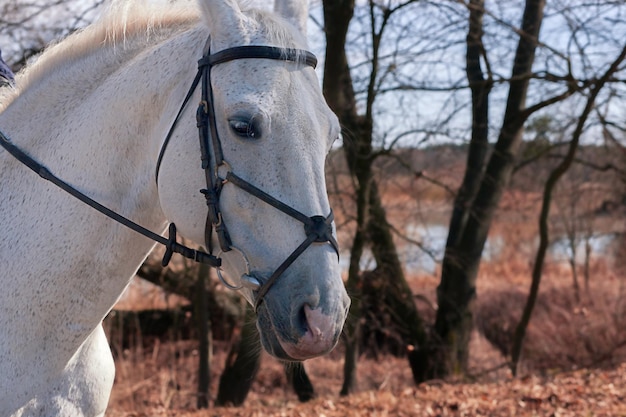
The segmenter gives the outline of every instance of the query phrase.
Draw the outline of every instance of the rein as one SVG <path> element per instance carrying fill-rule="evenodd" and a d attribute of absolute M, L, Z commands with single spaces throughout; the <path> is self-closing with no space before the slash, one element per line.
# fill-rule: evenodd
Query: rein
<path fill-rule="evenodd" d="M 167 266 L 173 253 L 178 253 L 187 258 L 197 262 L 207 264 L 213 267 L 218 267 L 222 264 L 220 259 L 210 254 L 184 246 L 176 241 L 176 230 L 175 226 L 172 222 L 169 227 L 169 236 L 166 238 L 149 230 L 125 217 L 117 213 L 97 202 L 53 174 L 44 166 L 32 158 L 13 144 L 11 142 L 4 133 L 0 131 L 0 145 L 19 161 L 36 173 L 42 178 L 49 181 L 89 206 L 110 218 L 154 241 L 163 245 L 167 248 L 162 261 L 162 266 Z"/>
<path fill-rule="evenodd" d="M 317 58 L 310 52 L 302 50 L 252 45 L 229 48 L 211 55 L 208 50 L 198 62 L 198 71 L 160 150 L 156 165 L 155 177 L 158 185 L 159 171 L 165 151 L 182 114 L 197 87 L 201 83 L 201 101 L 197 109 L 196 118 L 199 133 L 202 167 L 205 172 L 207 188 L 200 191 L 205 197 L 208 210 L 205 231 L 205 243 L 209 253 L 189 248 L 177 242 L 175 223 L 169 223 L 167 239 L 143 227 L 97 202 L 53 174 L 45 167 L 17 147 L 0 130 L 0 143 L 10 154 L 37 174 L 108 217 L 154 241 L 165 246 L 166 250 L 162 260 L 162 265 L 167 266 L 173 254 L 178 253 L 187 258 L 217 268 L 219 277 L 226 286 L 232 289 L 248 288 L 254 291 L 255 297 L 254 307 L 256 311 L 270 288 L 292 263 L 314 242 L 329 243 L 339 257 L 338 244 L 332 232 L 332 224 L 334 217 L 332 211 L 326 216 L 317 215 L 309 217 L 266 193 L 232 172 L 229 165 L 224 159 L 221 144 L 217 130 L 210 75 L 211 68 L 216 65 L 238 59 L 272 59 L 303 64 L 316 68 Z M 242 251 L 233 246 L 219 207 L 219 197 L 223 186 L 229 183 L 254 196 L 284 213 L 303 223 L 306 238 L 263 283 L 263 277 L 247 270 L 248 262 Z M 246 273 L 241 277 L 243 285 L 237 286 L 230 283 L 221 275 L 222 259 L 212 254 L 211 236 L 215 229 L 222 255 L 234 250 L 242 256 L 246 265 Z M 219 171 L 226 171 L 226 176 L 220 177 Z"/>

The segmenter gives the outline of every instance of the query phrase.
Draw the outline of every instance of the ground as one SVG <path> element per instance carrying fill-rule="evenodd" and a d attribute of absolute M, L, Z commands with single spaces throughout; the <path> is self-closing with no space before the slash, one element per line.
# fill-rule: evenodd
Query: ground
<path fill-rule="evenodd" d="M 611 370 L 583 370 L 560 373 L 552 376 L 530 376 L 516 379 L 508 377 L 498 381 L 488 382 L 461 383 L 434 381 L 416 386 L 405 379 L 410 376 L 403 371 L 406 366 L 403 361 L 393 358 L 387 358 L 385 368 L 389 370 L 387 378 L 401 378 L 406 385 L 384 378 L 377 388 L 369 388 L 346 397 L 337 396 L 336 375 L 325 380 L 316 375 L 315 383 L 323 392 L 332 386 L 334 392 L 321 395 L 316 399 L 307 403 L 299 403 L 293 394 L 284 386 L 279 389 L 273 387 L 265 392 L 258 383 L 243 407 L 225 408 L 221 407 L 198 411 L 188 409 L 168 408 L 163 404 L 146 408 L 138 403 L 134 411 L 112 404 L 107 417 L 148 417 L 167 416 L 188 417 L 211 416 L 235 417 L 288 416 L 311 417 L 370 416 L 543 416 L 626 416 L 626 411 L 626 364 Z M 273 379 L 276 368 L 261 370 L 269 375 L 260 375 L 260 379 Z M 364 374 L 374 362 L 361 363 L 360 373 Z M 341 372 L 340 362 L 336 362 L 338 376 Z M 376 365 L 372 371 L 381 372 L 380 366 Z"/>
<path fill-rule="evenodd" d="M 436 381 L 415 385 L 405 359 L 386 356 L 377 359 L 363 358 L 359 363 L 359 391 L 349 396 L 339 396 L 343 364 L 340 350 L 327 357 L 315 359 L 306 363 L 307 370 L 315 386 L 318 398 L 306 403 L 300 403 L 287 383 L 281 364 L 264 354 L 260 371 L 246 402 L 242 407 L 213 407 L 206 410 L 196 410 L 194 397 L 196 352 L 188 341 L 158 346 L 150 352 L 143 352 L 143 362 L 139 362 L 137 352 L 128 352 L 118 362 L 118 375 L 107 417 L 198 417 L 202 416 L 239 417 L 291 416 L 306 417 L 375 416 L 521 416 L 626 416 L 626 363 L 610 369 L 587 369 L 531 375 L 513 378 L 506 367 L 504 360 L 481 336 L 475 334 L 472 343 L 472 381 Z M 212 393 L 214 399 L 225 353 L 218 345 L 214 359 Z"/>

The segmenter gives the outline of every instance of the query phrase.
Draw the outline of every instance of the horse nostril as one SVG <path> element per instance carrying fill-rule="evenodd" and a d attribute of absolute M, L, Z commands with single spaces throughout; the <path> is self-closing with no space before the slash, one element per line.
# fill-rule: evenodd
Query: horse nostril
<path fill-rule="evenodd" d="M 306 310 L 309 308 L 307 303 L 298 310 L 296 319 L 295 323 L 297 327 L 297 328 L 303 335 L 307 333 L 309 331 L 309 327 L 307 315 Z"/>
<path fill-rule="evenodd" d="M 285 341 L 280 338 L 278 339 L 281 346 L 288 357 L 294 360 L 303 360 L 329 352 L 333 348 L 337 341 L 338 336 L 336 319 L 335 315 L 331 315 L 325 314 L 320 306 L 316 308 L 312 308 L 310 304 L 306 303 L 300 307 L 293 310 L 291 323 L 292 329 L 291 338 L 295 338 L 295 341 Z"/>
<path fill-rule="evenodd" d="M 304 335 L 309 338 L 314 342 L 317 343 L 329 338 L 328 334 L 333 327 L 330 318 L 322 313 L 320 308 L 315 309 L 311 308 L 309 304 L 305 304 L 301 311 L 301 322 L 303 326 Z"/>

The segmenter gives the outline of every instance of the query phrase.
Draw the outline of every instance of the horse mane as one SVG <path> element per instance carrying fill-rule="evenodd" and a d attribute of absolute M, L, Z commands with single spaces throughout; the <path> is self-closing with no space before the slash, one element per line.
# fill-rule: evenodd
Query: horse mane
<path fill-rule="evenodd" d="M 130 39 L 141 39 L 144 43 L 148 42 L 165 28 L 190 28 L 200 22 L 200 13 L 195 3 L 182 1 L 160 5 L 143 0 L 113 0 L 101 16 L 92 24 L 50 44 L 38 57 L 16 76 L 16 88 L 0 92 L 0 111 L 7 107 L 22 91 L 35 84 L 50 73 L 102 46 L 112 46 L 123 50 Z M 288 48 L 296 48 L 298 43 L 306 45 L 306 38 L 287 21 L 268 10 L 254 8 L 249 0 L 240 0 L 240 7 L 248 19 L 247 23 L 263 33 L 271 44 Z"/>
<path fill-rule="evenodd" d="M 46 47 L 44 51 L 30 63 L 16 77 L 16 94 L 41 80 L 47 73 L 51 72 L 104 45 L 124 46 L 126 40 L 144 33 L 147 40 L 160 28 L 193 23 L 198 21 L 197 10 L 184 4 L 178 5 L 158 6 L 142 0 L 113 0 L 99 18 L 92 24 L 52 43 Z"/>

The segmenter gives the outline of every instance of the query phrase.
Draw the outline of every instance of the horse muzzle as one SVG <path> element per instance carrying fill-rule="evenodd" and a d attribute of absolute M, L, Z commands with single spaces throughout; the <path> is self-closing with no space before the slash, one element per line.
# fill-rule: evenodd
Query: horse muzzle
<path fill-rule="evenodd" d="M 328 353 L 334 348 L 337 343 L 340 334 L 341 328 L 336 325 L 336 318 L 330 316 L 323 313 L 320 308 L 314 309 L 305 304 L 299 317 L 300 323 L 294 323 L 299 327 L 305 329 L 304 334 L 294 343 L 278 338 L 278 341 L 284 352 L 291 358 L 298 360 L 303 360 Z"/>
<path fill-rule="evenodd" d="M 337 344 L 347 316 L 350 304 L 350 300 L 340 279 L 336 278 L 341 285 L 334 285 L 318 287 L 311 291 L 294 285 L 278 285 L 269 292 L 257 311 L 257 326 L 259 330 L 263 347 L 272 355 L 282 360 L 300 361 L 322 355 L 331 351 Z M 284 303 L 289 298 L 293 299 L 291 303 Z"/>

